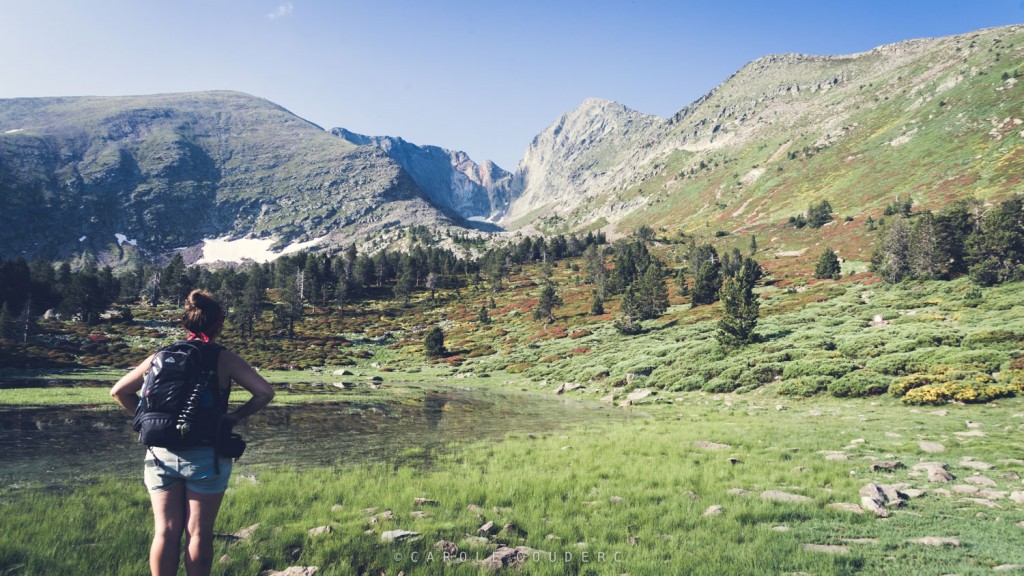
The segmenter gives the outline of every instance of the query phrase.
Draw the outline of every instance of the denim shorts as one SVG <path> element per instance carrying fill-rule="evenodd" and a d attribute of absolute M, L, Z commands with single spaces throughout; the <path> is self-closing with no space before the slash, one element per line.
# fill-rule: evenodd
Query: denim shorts
<path fill-rule="evenodd" d="M 225 492 L 232 469 L 232 459 L 221 457 L 219 463 L 220 473 L 215 472 L 214 448 L 206 446 L 172 450 L 158 447 L 147 448 L 145 461 L 144 478 L 145 484 L 150 492 L 159 492 L 168 490 L 184 481 L 186 489 L 201 494 L 217 494 Z"/>

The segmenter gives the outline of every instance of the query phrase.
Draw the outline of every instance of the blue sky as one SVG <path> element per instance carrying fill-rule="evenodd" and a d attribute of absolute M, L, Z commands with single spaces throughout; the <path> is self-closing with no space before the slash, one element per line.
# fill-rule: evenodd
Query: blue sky
<path fill-rule="evenodd" d="M 476 160 L 491 159 L 511 171 L 532 138 L 557 118 L 591 96 L 615 100 L 642 112 L 668 117 L 707 92 L 752 59 L 771 53 L 849 54 L 904 39 L 950 35 L 993 26 L 1024 23 L 1024 0 L 993 0 L 706 1 L 633 0 L 609 1 L 319 0 L 0 0 L 0 98 L 32 96 L 112 95 L 231 89 L 264 97 L 325 128 L 344 127 L 363 134 L 400 136 L 412 142 L 465 150 Z"/>

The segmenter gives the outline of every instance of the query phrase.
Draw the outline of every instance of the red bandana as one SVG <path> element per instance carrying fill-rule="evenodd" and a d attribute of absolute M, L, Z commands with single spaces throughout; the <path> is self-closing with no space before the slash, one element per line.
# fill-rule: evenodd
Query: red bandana
<path fill-rule="evenodd" d="M 201 332 L 197 333 L 193 333 L 192 331 L 187 331 L 188 339 L 199 339 L 204 342 L 208 343 L 210 339 L 207 335 Z"/>

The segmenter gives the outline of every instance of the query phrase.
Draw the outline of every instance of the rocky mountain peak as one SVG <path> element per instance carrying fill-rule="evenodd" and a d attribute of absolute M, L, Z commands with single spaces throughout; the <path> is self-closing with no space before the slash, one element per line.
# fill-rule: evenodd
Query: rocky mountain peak
<path fill-rule="evenodd" d="M 511 175 L 489 160 L 480 166 L 464 152 L 445 149 L 435 146 L 421 146 L 410 143 L 399 137 L 360 135 L 343 128 L 334 128 L 331 133 L 350 143 L 360 146 L 371 146 L 381 150 L 405 170 L 435 205 L 465 219 L 486 220 L 503 211 L 508 202 L 508 191 Z"/>

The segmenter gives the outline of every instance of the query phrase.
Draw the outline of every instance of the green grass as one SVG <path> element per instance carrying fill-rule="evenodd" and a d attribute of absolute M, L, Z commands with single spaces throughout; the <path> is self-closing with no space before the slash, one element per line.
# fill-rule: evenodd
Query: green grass
<path fill-rule="evenodd" d="M 1024 402 L 1014 398 L 979 407 L 949 406 L 945 413 L 903 406 L 894 400 L 786 400 L 788 410 L 776 410 L 779 398 L 765 392 L 741 396 L 686 393 L 669 404 L 648 405 L 644 414 L 540 436 L 512 435 L 502 442 L 472 444 L 438 457 L 429 469 L 381 464 L 306 469 L 247 468 L 240 464 L 218 519 L 217 532 L 229 533 L 259 522 L 255 537 L 239 543 L 217 542 L 217 573 L 251 573 L 294 565 L 317 565 L 323 574 L 440 572 L 442 563 L 432 544 L 441 538 L 457 542 L 470 559 L 486 557 L 498 542 L 541 550 L 543 561 L 529 565 L 530 574 L 658 574 L 898 573 L 902 574 L 983 573 L 1000 564 L 1024 563 L 1021 547 L 1023 508 L 1003 498 L 994 510 L 954 497 L 938 496 L 922 477 L 913 477 L 908 468 L 918 461 L 942 460 L 961 480 L 971 472 L 958 464 L 967 455 L 997 466 L 985 475 L 999 482 L 998 490 L 1017 490 L 1021 482 L 1001 475 L 1024 473 L 1024 464 L 998 461 L 1019 456 L 1014 438 L 1021 433 Z M 97 565 L 114 575 L 142 572 L 151 526 L 143 487 L 103 479 L 49 493 L 4 489 L 0 494 L 0 564 L 18 573 L 92 573 Z M 859 501 L 858 488 L 870 482 L 903 482 L 930 490 L 886 520 L 828 510 L 827 503 Z M 522 538 L 496 536 L 484 545 L 464 541 L 489 519 L 499 526 L 513 522 L 527 533 Z M 879 544 L 847 544 L 848 554 L 834 555 L 805 551 L 803 544 L 843 544 L 842 538 L 876 538 Z M 421 532 L 418 542 L 383 546 L 380 533 L 394 528 Z M 812 498 L 801 504 L 767 502 L 757 496 L 763 490 L 782 490 Z M 960 548 L 932 548 L 908 542 L 923 536 L 958 537 Z M 894 473 L 869 472 L 874 459 L 900 460 L 909 467 Z M 435 498 L 441 505 L 421 507 L 431 518 L 412 518 L 415 497 Z M 958 436 L 967 420 L 981 422 L 985 437 Z M 947 448 L 943 454 L 925 454 L 917 445 L 922 440 L 942 442 Z M 371 524 L 368 508 L 393 511 L 394 519 Z M 483 572 L 474 561 L 446 568 L 456 574 Z M 729 444 L 725 450 L 707 450 L 694 444 L 701 440 Z M 328 524 L 334 531 L 314 538 L 306 531 Z M 843 452 L 850 460 L 826 460 L 824 450 Z M 702 516 L 712 504 L 725 507 L 720 516 Z M 729 494 L 734 487 L 752 492 L 748 495 Z"/>

